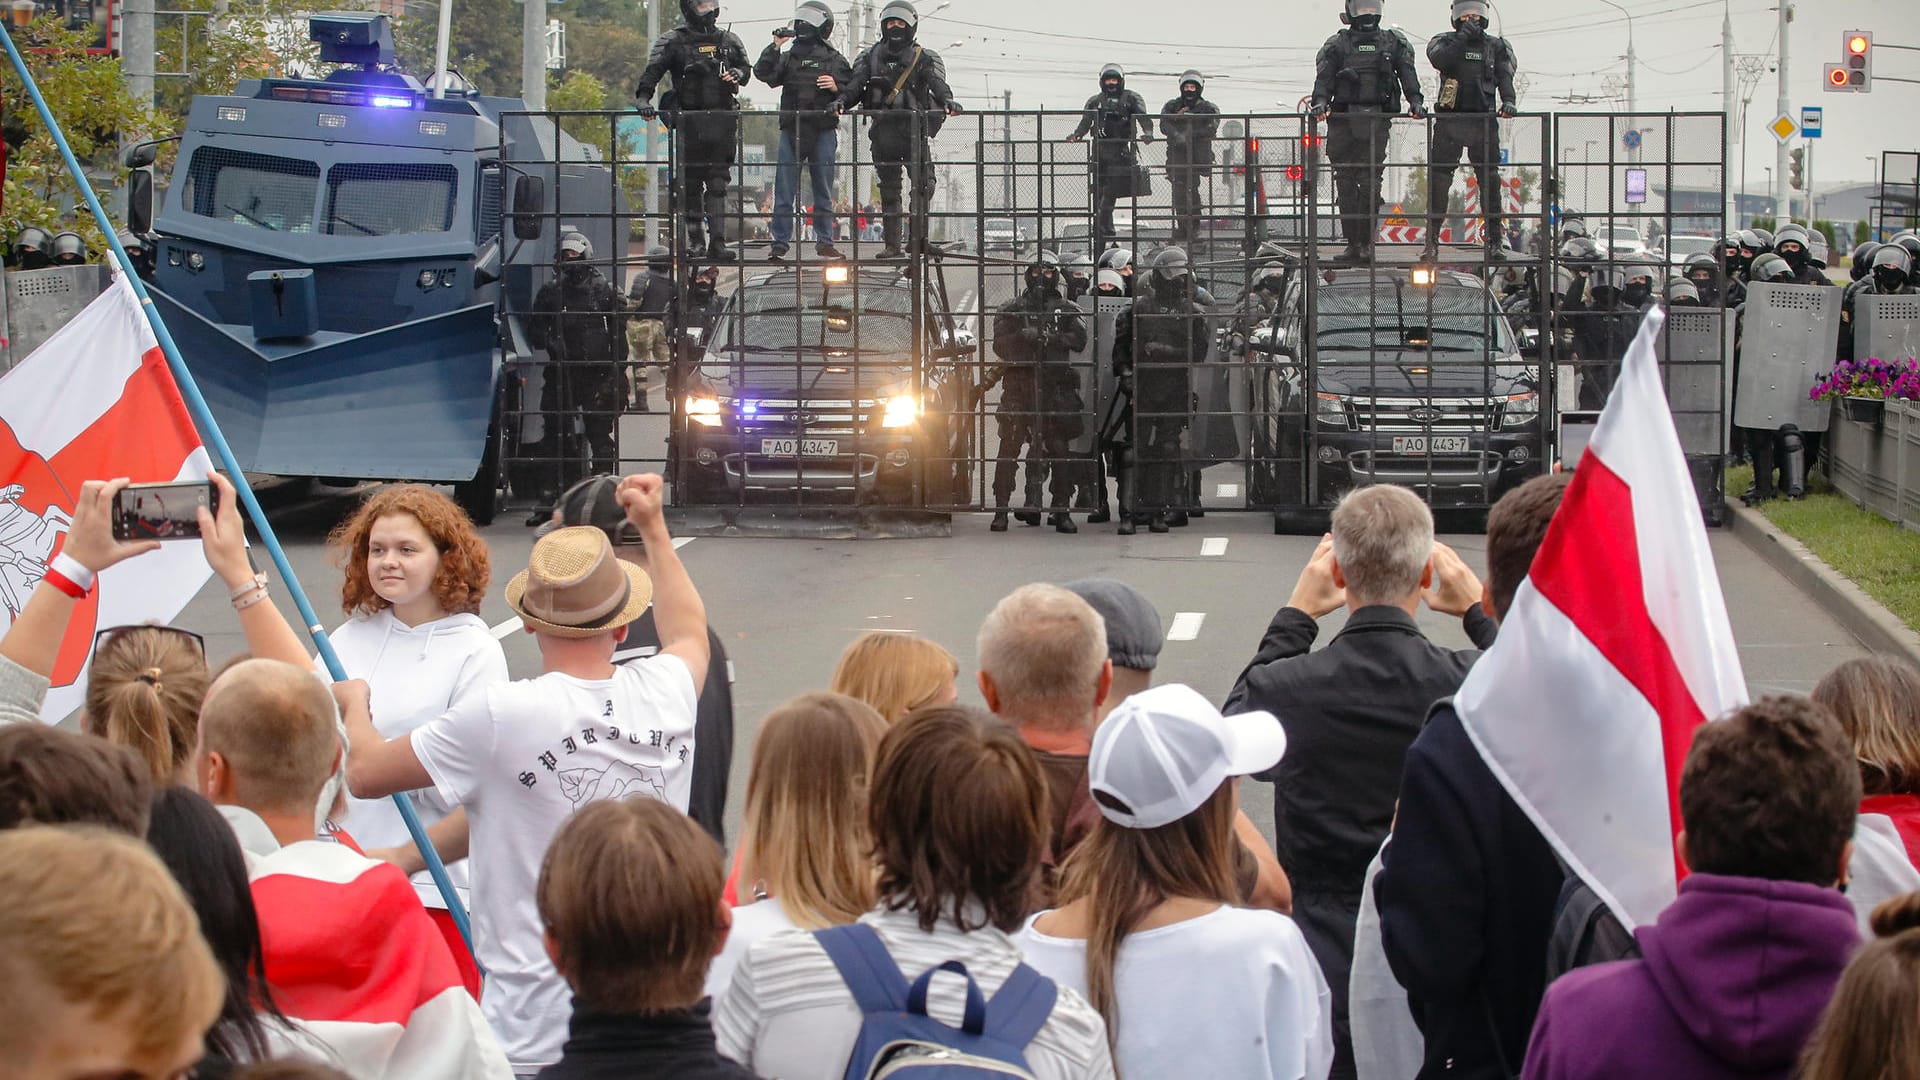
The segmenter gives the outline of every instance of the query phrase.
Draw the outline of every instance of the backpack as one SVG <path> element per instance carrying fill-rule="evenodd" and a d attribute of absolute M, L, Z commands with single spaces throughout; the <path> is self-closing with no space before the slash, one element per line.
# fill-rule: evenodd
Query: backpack
<path fill-rule="evenodd" d="M 1611 961 L 1638 958 L 1641 954 L 1637 941 L 1607 907 L 1598 894 L 1579 877 L 1569 872 L 1557 901 L 1547 951 L 1547 980 L 1549 984 L 1562 975 L 1576 968 Z"/>
<path fill-rule="evenodd" d="M 910 985 L 874 928 L 858 923 L 814 932 L 816 938 L 840 972 L 864 1019 L 845 1073 L 846 1080 L 985 1080 L 991 1078 L 1033 1080 L 1023 1051 L 1050 1017 L 1057 995 L 1055 984 L 1024 963 L 1018 964 L 992 999 L 987 1001 L 962 962 L 952 959 L 920 974 Z M 940 971 L 951 971 L 966 980 L 966 1004 L 961 1027 L 952 1027 L 927 1014 L 927 994 L 933 975 Z"/>

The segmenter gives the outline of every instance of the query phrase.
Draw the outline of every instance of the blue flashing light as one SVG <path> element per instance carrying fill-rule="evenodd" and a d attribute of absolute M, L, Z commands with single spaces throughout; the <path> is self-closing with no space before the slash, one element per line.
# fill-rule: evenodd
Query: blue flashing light
<path fill-rule="evenodd" d="M 757 415 L 759 411 L 758 402 L 746 401 L 741 403 L 739 410 L 742 414 L 750 416 Z"/>
<path fill-rule="evenodd" d="M 371 99 L 371 104 L 376 107 L 387 108 L 412 108 L 415 104 L 413 98 L 409 96 L 374 95 Z"/>

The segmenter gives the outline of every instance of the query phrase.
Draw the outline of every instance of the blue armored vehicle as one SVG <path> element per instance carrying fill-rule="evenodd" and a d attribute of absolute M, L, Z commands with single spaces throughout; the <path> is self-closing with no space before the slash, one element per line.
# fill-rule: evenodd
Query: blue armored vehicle
<path fill-rule="evenodd" d="M 245 469 L 284 476 L 449 483 L 476 520 L 491 521 L 500 501 L 503 428 L 512 392 L 504 373 L 532 357 L 524 332 L 503 311 L 530 312 L 562 230 L 582 231 L 603 253 L 625 249 L 612 235 L 625 207 L 596 151 L 522 111 L 523 102 L 453 89 L 438 97 L 413 77 L 390 70 L 394 46 L 386 15 L 343 11 L 312 16 L 309 25 L 324 62 L 347 65 L 321 77 L 243 80 L 231 96 L 199 96 L 192 104 L 172 180 L 156 216 L 151 149 L 130 159 L 129 226 L 154 235 L 150 286 L 155 302 Z"/>

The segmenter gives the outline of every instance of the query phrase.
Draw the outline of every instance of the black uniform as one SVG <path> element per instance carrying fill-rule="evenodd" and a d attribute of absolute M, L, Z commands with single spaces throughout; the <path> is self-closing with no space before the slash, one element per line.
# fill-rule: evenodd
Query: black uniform
<path fill-rule="evenodd" d="M 541 396 L 543 434 L 532 457 L 556 460 L 557 468 L 542 470 L 541 487 L 546 494 L 558 492 L 591 474 L 618 472 L 617 421 L 625 401 L 620 368 L 626 359 L 625 304 L 616 289 L 592 266 L 580 259 L 558 265 L 554 278 L 539 289 L 528 326 L 529 344 L 548 351 Z"/>
<path fill-rule="evenodd" d="M 1191 422 L 1193 367 L 1204 361 L 1210 343 L 1207 317 L 1194 300 L 1186 277 L 1169 282 L 1149 274 L 1149 283 L 1116 321 L 1114 367 L 1124 389 L 1130 386 L 1134 407 L 1137 478 L 1136 498 L 1126 498 L 1129 477 L 1122 476 L 1122 502 L 1147 514 L 1159 514 L 1179 506 L 1187 468 L 1182 459 L 1182 439 Z"/>
<path fill-rule="evenodd" d="M 943 125 L 947 114 L 959 111 L 945 76 L 943 63 L 938 53 L 907 40 L 904 44 L 883 40 L 868 47 L 852 64 L 853 77 L 840 94 L 839 105 L 843 110 L 857 104 L 872 115 L 869 144 L 881 195 L 884 247 L 890 252 L 902 251 L 903 178 L 911 176 L 913 223 L 911 236 L 917 241 L 925 236 L 925 219 L 936 184 L 930 142 Z"/>
<path fill-rule="evenodd" d="M 996 417 L 1001 439 L 992 483 L 996 507 L 1008 507 L 1021 448 L 1026 448 L 1025 506 L 1040 506 L 1040 488 L 1052 476 L 1050 507 L 1059 513 L 1067 511 L 1076 477 L 1069 463 L 1071 441 L 1084 433 L 1084 404 L 1070 355 L 1086 348 L 1088 337 L 1081 310 L 1048 287 L 1031 287 L 1000 309 L 995 318 L 993 352 L 1003 362 L 1000 399 Z"/>
<path fill-rule="evenodd" d="M 1625 303 L 1617 289 L 1604 286 L 1589 288 L 1589 277 L 1583 274 L 1577 277 L 1562 299 L 1560 310 L 1564 323 L 1571 328 L 1574 348 L 1579 357 L 1578 402 L 1583 410 L 1597 410 L 1604 407 L 1618 375 L 1619 366 L 1638 331 L 1646 307 Z"/>
<path fill-rule="evenodd" d="M 688 0 L 682 0 L 690 24 L 669 31 L 655 41 L 635 92 L 643 114 L 650 111 L 655 90 L 664 76 L 672 74 L 673 87 L 661 104 L 676 135 L 674 189 L 687 226 L 689 249 L 707 248 L 701 229 L 703 217 L 714 245 L 724 242 L 726 194 L 736 156 L 738 136 L 738 94 L 752 74 L 744 45 L 735 34 L 715 27 L 696 28 Z"/>
<path fill-rule="evenodd" d="M 1122 76 L 1115 92 L 1104 89 L 1087 100 L 1081 122 L 1068 138 L 1077 139 L 1092 133 L 1094 141 L 1090 156 L 1095 203 L 1098 208 L 1095 230 L 1096 247 L 1104 247 L 1117 239 L 1112 210 L 1119 199 L 1145 193 L 1138 190 L 1138 155 L 1134 140 L 1136 125 L 1140 138 L 1152 139 L 1152 117 L 1139 93 L 1126 90 Z"/>
<path fill-rule="evenodd" d="M 1326 154 L 1333 171 L 1343 231 L 1350 252 L 1367 251 L 1373 246 L 1391 117 L 1400 112 L 1402 95 L 1411 111 L 1421 112 L 1423 100 L 1411 45 L 1399 31 L 1357 25 L 1342 29 L 1327 41 L 1318 54 L 1311 102 L 1315 111 L 1330 110 Z"/>
<path fill-rule="evenodd" d="M 1447 194 L 1463 150 L 1477 175 L 1488 246 L 1499 243 L 1502 204 L 1499 183 L 1499 135 L 1496 115 L 1510 115 L 1518 108 L 1514 82 L 1516 60 L 1512 47 L 1502 38 L 1488 34 L 1472 20 L 1465 20 L 1462 28 L 1438 34 L 1429 41 L 1426 54 L 1443 81 L 1436 103 L 1430 150 L 1429 204 L 1430 236 L 1436 236 L 1445 216 Z"/>
<path fill-rule="evenodd" d="M 1161 111 L 1161 129 L 1167 143 L 1166 156 L 1175 220 L 1174 243 L 1191 247 L 1198 236 L 1198 221 L 1201 209 L 1200 182 L 1209 175 L 1215 160 L 1213 144 L 1219 123 L 1219 108 L 1196 92 L 1191 98 L 1185 92 L 1165 103 Z"/>

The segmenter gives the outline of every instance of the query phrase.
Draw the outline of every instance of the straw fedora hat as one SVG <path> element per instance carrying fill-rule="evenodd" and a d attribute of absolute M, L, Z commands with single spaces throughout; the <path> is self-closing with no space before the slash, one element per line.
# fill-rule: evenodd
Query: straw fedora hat
<path fill-rule="evenodd" d="M 653 591 L 651 580 L 641 568 L 616 558 L 606 535 L 597 528 L 583 526 L 557 529 L 536 541 L 527 568 L 514 576 L 505 587 L 508 606 L 532 629 L 559 637 L 584 638 L 607 632 L 632 622 L 649 606 Z"/>

